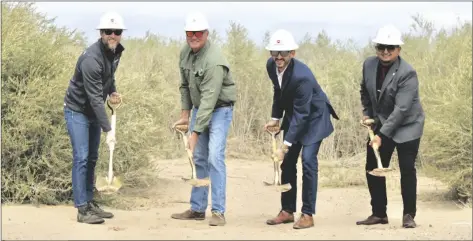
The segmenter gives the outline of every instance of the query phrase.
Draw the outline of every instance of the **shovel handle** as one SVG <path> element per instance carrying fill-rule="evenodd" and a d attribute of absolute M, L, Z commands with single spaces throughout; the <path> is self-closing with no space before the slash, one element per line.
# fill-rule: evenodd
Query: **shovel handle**
<path fill-rule="evenodd" d="M 193 154 L 192 153 L 188 147 L 188 142 L 186 134 L 188 131 L 188 125 L 177 125 L 174 127 L 174 131 L 175 130 L 181 134 L 183 140 L 184 146 L 188 154 L 188 157 L 192 159 L 193 158 Z"/>
<path fill-rule="evenodd" d="M 188 132 L 188 125 L 183 124 L 181 125 L 176 125 L 174 128 L 175 130 L 184 134 Z"/>
<path fill-rule="evenodd" d="M 361 124 L 361 125 L 365 126 L 368 130 L 370 140 L 373 141 L 375 137 L 374 133 L 371 127 L 371 123 L 372 125 L 375 121 L 372 119 L 367 119 L 365 120 L 360 122 Z M 378 147 L 377 143 L 373 143 L 372 146 L 375 156 L 377 160 L 377 164 L 378 168 L 383 168 L 380 155 L 379 152 L 379 145 Z"/>
<path fill-rule="evenodd" d="M 117 109 L 122 105 L 122 101 L 121 97 L 117 97 L 121 100 L 120 101 L 118 104 L 112 104 L 110 100 L 111 98 L 110 96 L 107 100 L 107 105 L 110 109 L 112 112 L 113 115 Z"/>
<path fill-rule="evenodd" d="M 278 133 L 280 130 L 281 129 L 277 126 L 271 126 L 267 128 L 267 132 L 273 135 L 277 135 L 275 134 Z"/>
<path fill-rule="evenodd" d="M 116 128 L 116 114 L 112 114 L 111 119 L 111 130 L 115 132 Z"/>
<path fill-rule="evenodd" d="M 277 150 L 276 137 L 275 139 L 276 133 L 280 132 L 279 131 L 279 127 L 277 126 L 270 126 L 272 127 L 268 127 L 267 130 L 268 133 L 271 134 L 272 138 L 272 144 L 273 152 L 275 153 Z"/>
<path fill-rule="evenodd" d="M 368 130 L 370 140 L 373 141 L 375 137 L 374 133 L 370 125 L 374 123 L 374 120 L 372 119 L 366 119 L 365 121 L 361 121 L 361 124 L 367 128 Z M 375 143 L 373 143 L 372 147 L 376 150 L 378 150 L 379 146 Z"/>

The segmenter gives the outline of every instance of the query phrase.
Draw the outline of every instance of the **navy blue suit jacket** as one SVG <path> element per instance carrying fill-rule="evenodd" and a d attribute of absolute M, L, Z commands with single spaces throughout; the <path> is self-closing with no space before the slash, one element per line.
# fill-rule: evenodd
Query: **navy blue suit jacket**
<path fill-rule="evenodd" d="M 272 118 L 282 118 L 284 111 L 284 116 L 281 127 L 284 132 L 284 140 L 290 143 L 294 144 L 298 142 L 303 145 L 308 145 L 316 143 L 329 136 L 334 130 L 330 117 L 332 115 L 335 119 L 339 119 L 328 98 L 321 88 L 312 72 L 307 65 L 298 60 L 293 58 L 285 70 L 282 80 L 282 87 L 279 86 L 275 61 L 271 58 L 269 58 L 266 66 L 269 77 L 272 81 L 274 90 L 272 109 Z"/>

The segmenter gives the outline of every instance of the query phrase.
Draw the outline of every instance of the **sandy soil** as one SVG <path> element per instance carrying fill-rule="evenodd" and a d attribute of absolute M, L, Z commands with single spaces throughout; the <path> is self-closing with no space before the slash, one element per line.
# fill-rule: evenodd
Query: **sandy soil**
<path fill-rule="evenodd" d="M 227 162 L 228 173 L 227 206 L 227 225 L 222 227 L 210 227 L 207 221 L 183 221 L 170 219 L 170 215 L 175 212 L 181 212 L 188 208 L 190 187 L 179 179 L 190 171 L 186 159 L 159 161 L 160 172 L 158 184 L 145 191 L 137 191 L 130 195 L 142 201 L 141 207 L 131 210 L 113 210 L 115 218 L 98 225 L 76 223 L 76 210 L 71 206 L 46 206 L 36 207 L 28 205 L 2 206 L 2 239 L 14 240 L 19 239 L 39 240 L 64 239 L 87 239 L 102 240 L 149 239 L 279 239 L 373 239 L 424 239 L 449 240 L 472 239 L 472 210 L 447 201 L 434 201 L 430 194 L 438 190 L 440 184 L 428 178 L 419 177 L 418 215 L 415 220 L 419 226 L 415 229 L 405 229 L 401 228 L 402 212 L 402 201 L 398 185 L 391 186 L 389 191 L 388 210 L 390 224 L 373 226 L 358 226 L 354 223 L 370 214 L 369 193 L 365 186 L 349 188 L 324 188 L 324 181 L 327 177 L 321 174 L 321 184 L 318 195 L 314 229 L 294 230 L 291 224 L 269 226 L 265 224 L 265 220 L 277 214 L 281 195 L 270 188 L 264 186 L 262 181 L 271 179 L 273 165 L 269 162 L 251 161 L 231 159 Z M 300 211 L 300 180 L 299 182 L 298 208 Z M 398 178 L 391 182 L 398 183 Z"/>

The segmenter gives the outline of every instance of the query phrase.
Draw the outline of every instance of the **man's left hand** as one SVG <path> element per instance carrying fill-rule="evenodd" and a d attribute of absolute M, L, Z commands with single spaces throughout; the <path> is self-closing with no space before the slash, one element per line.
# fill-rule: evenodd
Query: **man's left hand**
<path fill-rule="evenodd" d="M 188 143 L 189 147 L 188 148 L 190 149 L 191 153 L 194 153 L 194 150 L 198 140 L 198 136 L 197 133 L 193 132 L 192 133 L 189 137 L 188 139 Z"/>
<path fill-rule="evenodd" d="M 276 150 L 276 153 L 274 155 L 276 156 L 277 160 L 282 161 L 284 160 L 285 155 L 288 151 L 289 146 L 283 145 L 283 147 Z"/>
<path fill-rule="evenodd" d="M 114 92 L 110 94 L 110 103 L 114 105 L 122 103 L 121 102 L 121 97 L 119 93 L 115 92 Z"/>
<path fill-rule="evenodd" d="M 379 135 L 375 135 L 373 141 L 370 141 L 370 145 L 375 148 L 379 148 L 380 147 L 382 143 L 381 138 Z"/>

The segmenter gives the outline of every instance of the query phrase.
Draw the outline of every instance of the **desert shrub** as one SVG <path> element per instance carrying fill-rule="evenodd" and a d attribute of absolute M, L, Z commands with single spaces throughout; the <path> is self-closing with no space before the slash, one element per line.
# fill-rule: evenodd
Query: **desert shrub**
<path fill-rule="evenodd" d="M 70 196 L 70 165 L 69 142 L 64 133 L 64 123 L 62 113 L 62 98 L 75 56 L 85 45 L 80 34 L 68 30 L 55 27 L 52 21 L 35 12 L 32 3 L 2 3 L 2 114 L 1 118 L 2 126 L 2 202 L 9 201 L 32 201 L 53 202 L 57 199 L 64 199 Z"/>
<path fill-rule="evenodd" d="M 37 12 L 31 3 L 2 3 L 2 114 L 1 118 L 2 126 L 2 202 L 36 202 L 52 204 L 71 199 L 71 172 L 72 160 L 71 145 L 68 137 L 63 114 L 63 99 L 68 82 L 72 75 L 77 58 L 86 46 L 82 34 L 55 26 L 52 20 Z M 144 175 L 133 173 L 139 169 L 149 169 L 145 153 L 135 151 L 143 140 L 134 141 L 129 142 L 123 141 L 117 149 L 118 163 L 117 174 L 127 171 L 125 178 L 126 183 L 135 183 Z M 108 148 L 102 148 L 100 155 L 100 160 L 108 160 Z M 120 129 L 116 135 L 137 136 L 130 132 L 123 134 Z M 123 153 L 126 158 L 122 159 Z"/>
<path fill-rule="evenodd" d="M 431 24 L 420 17 L 415 17 L 416 25 L 412 26 L 414 31 L 406 35 L 406 57 L 418 71 L 420 82 L 420 92 L 423 105 L 426 115 L 425 134 L 422 141 L 421 148 L 422 164 L 436 176 L 449 183 L 458 199 L 466 202 L 471 199 L 472 151 L 472 73 L 472 28 L 471 23 L 461 23 L 449 33 L 443 29 L 436 31 Z"/>

